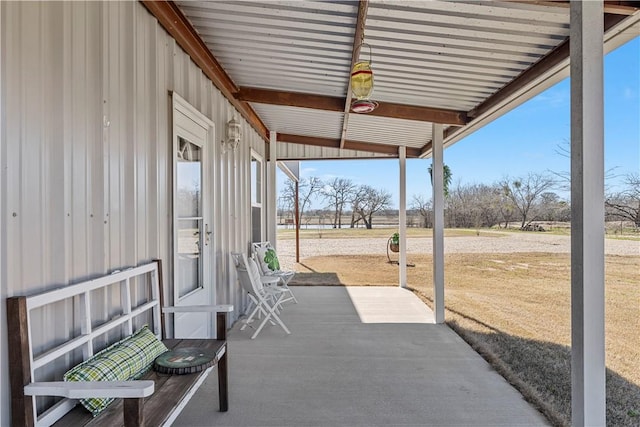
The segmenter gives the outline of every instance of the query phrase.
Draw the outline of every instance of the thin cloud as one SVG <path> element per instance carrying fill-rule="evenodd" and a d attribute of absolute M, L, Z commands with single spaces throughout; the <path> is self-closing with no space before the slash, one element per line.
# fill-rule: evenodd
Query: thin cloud
<path fill-rule="evenodd" d="M 554 91 L 548 91 L 534 98 L 534 100 L 540 103 L 543 103 L 550 107 L 560 107 L 567 104 L 568 100 L 568 93 L 565 91 L 556 90 Z"/>
<path fill-rule="evenodd" d="M 348 179 L 354 182 L 359 182 L 359 178 L 344 174 L 339 175 L 333 174 L 322 174 L 320 178 L 324 181 L 332 181 L 337 178 Z"/>
<path fill-rule="evenodd" d="M 544 158 L 546 156 L 541 152 L 532 152 L 528 151 L 523 153 L 523 157 L 527 158 L 528 159 L 532 159 L 536 160 Z"/>
<path fill-rule="evenodd" d="M 302 167 L 300 170 L 300 176 L 303 177 L 308 177 L 312 176 L 313 173 L 317 171 L 317 169 L 316 168 L 308 167 Z"/>
<path fill-rule="evenodd" d="M 633 100 L 637 98 L 638 96 L 638 90 L 630 87 L 625 87 L 623 91 L 623 98 L 626 100 Z"/>

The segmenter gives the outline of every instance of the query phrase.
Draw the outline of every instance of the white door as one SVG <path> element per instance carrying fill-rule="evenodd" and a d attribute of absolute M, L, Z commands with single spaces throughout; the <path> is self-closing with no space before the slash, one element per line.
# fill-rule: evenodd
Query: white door
<path fill-rule="evenodd" d="M 213 134 L 213 123 L 174 93 L 173 100 L 173 232 L 174 273 L 173 288 L 174 306 L 185 306 L 213 304 L 213 298 L 211 261 L 212 246 L 210 213 L 211 189 L 209 185 L 209 143 Z M 174 336 L 180 338 L 205 338 L 213 336 L 212 320 L 209 314 L 197 313 L 174 314 Z"/>

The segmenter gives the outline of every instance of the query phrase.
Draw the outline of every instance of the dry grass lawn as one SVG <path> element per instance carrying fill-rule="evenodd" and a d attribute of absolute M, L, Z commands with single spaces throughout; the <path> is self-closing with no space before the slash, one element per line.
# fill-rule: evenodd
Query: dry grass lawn
<path fill-rule="evenodd" d="M 449 254 L 445 255 L 447 322 L 516 386 L 557 425 L 568 425 L 570 415 L 570 255 L 546 253 L 513 253 L 509 254 Z M 606 256 L 606 273 L 607 424 L 613 426 L 640 426 L 640 257 Z M 386 256 L 355 255 L 305 258 L 297 267 L 296 283 L 304 285 L 390 285 L 398 282 L 398 267 L 387 262 Z M 408 269 L 408 284 L 429 303 L 432 293 L 431 255 L 408 255 L 408 261 L 417 265 Z"/>

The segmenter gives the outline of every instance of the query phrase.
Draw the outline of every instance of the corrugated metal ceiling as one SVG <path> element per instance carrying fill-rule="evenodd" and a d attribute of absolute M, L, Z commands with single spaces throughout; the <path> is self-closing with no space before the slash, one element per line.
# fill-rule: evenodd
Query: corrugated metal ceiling
<path fill-rule="evenodd" d="M 494 1 L 421 1 L 369 0 L 364 30 L 364 41 L 372 47 L 372 62 L 375 78 L 374 99 L 381 102 L 459 111 L 469 113 L 563 43 L 569 37 L 569 8 L 564 5 L 534 4 Z M 358 1 L 177 1 L 178 5 L 216 58 L 237 86 L 244 87 L 346 98 L 359 5 Z M 271 130 L 296 135 L 338 139 L 343 135 L 343 113 L 323 111 L 308 108 L 258 104 L 252 104 L 262 120 Z M 411 121 L 361 115 L 350 113 L 345 139 L 380 144 L 424 148 L 431 140 L 431 123 L 427 121 Z M 369 59 L 368 51 L 363 49 L 359 58 Z"/>
<path fill-rule="evenodd" d="M 300 108 L 253 103 L 251 104 L 270 129 L 279 133 L 309 136 L 315 136 L 334 139 L 340 138 L 342 130 L 342 125 L 344 113 L 332 112 L 313 109 Z"/>
<path fill-rule="evenodd" d="M 373 57 L 376 82 L 376 99 L 399 103 L 467 111 L 472 109 L 497 90 L 502 87 L 566 38 L 569 32 L 568 13 L 562 18 L 556 13 L 545 14 L 538 11 L 525 17 L 522 10 L 511 8 L 511 3 L 480 2 L 463 4 L 432 1 L 425 2 L 373 1 L 369 5 L 365 32 L 366 42 L 375 47 Z"/>
<path fill-rule="evenodd" d="M 357 15 L 357 4 L 352 2 L 278 1 L 259 2 L 239 1 L 188 1 L 179 3 L 182 10 L 226 71 L 239 86 L 258 87 L 337 96 L 344 96 L 347 89 L 351 61 L 354 31 Z"/>
<path fill-rule="evenodd" d="M 382 117 L 378 117 L 355 114 L 350 114 L 349 123 L 346 140 L 350 140 L 391 145 L 403 145 L 409 147 L 421 148 L 431 140 L 432 128 L 431 123 Z"/>

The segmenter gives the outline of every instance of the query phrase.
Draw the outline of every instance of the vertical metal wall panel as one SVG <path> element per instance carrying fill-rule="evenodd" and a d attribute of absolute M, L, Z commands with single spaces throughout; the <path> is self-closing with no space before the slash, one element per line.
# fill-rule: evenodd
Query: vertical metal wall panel
<path fill-rule="evenodd" d="M 247 302 L 238 286 L 229 251 L 247 251 L 250 241 L 250 147 L 265 156 L 265 142 L 243 121 L 243 141 L 235 153 L 222 153 L 220 144 L 227 123 L 235 110 L 143 6 L 135 2 L 0 2 L 0 37 L 2 41 L 1 108 L 3 172 L 0 186 L 2 205 L 1 297 L 30 294 L 109 273 L 113 269 L 136 265 L 158 257 L 164 261 L 165 292 L 170 296 L 172 247 L 171 193 L 172 151 L 170 90 L 179 94 L 215 122 L 215 144 L 209 150 L 212 166 L 208 179 L 212 186 L 213 276 L 217 303 L 233 303 L 236 307 L 231 320 L 237 318 Z M 74 328 L 74 318 L 61 318 L 55 310 L 49 310 L 38 315 L 36 345 L 45 348 Z M 111 291 L 94 297 L 93 305 L 105 318 L 113 313 L 120 299 L 119 291 Z M 2 378 L 2 408 L 9 408 L 8 378 Z M 0 369 L 8 370 L 6 346 L 2 345 Z M 9 424 L 9 414 L 2 410 L 0 425 Z"/>
<path fill-rule="evenodd" d="M 136 243 L 137 252 L 135 256 L 137 260 L 149 258 L 148 247 L 148 236 L 149 232 L 146 219 L 149 215 L 148 208 L 149 204 L 150 182 L 148 178 L 148 165 L 151 157 L 149 131 L 151 109 L 146 107 L 151 100 L 150 95 L 150 86 L 153 82 L 152 77 L 155 73 L 150 69 L 151 53 L 149 20 L 138 19 L 135 27 L 134 50 L 134 57 L 137 61 L 134 78 L 134 141 L 133 148 L 135 152 L 135 199 L 134 199 L 136 215 L 135 219 Z M 140 14 L 144 11 L 137 9 L 135 14 Z"/>
<path fill-rule="evenodd" d="M 4 14 L 4 8 L 0 3 L 0 342 L 4 343 L 8 341 L 7 325 L 4 300 L 7 296 L 6 263 L 7 245 L 6 238 L 1 238 L 6 235 L 7 228 L 6 226 L 7 218 L 5 185 L 6 179 L 5 175 L 7 168 L 5 151 L 7 146 L 6 133 L 5 104 L 5 97 L 1 95 L 5 93 L 4 74 L 5 59 L 4 54 L 4 43 L 5 37 L 3 33 L 5 12 Z M 9 402 L 9 384 L 5 381 L 0 381 L 0 425 L 9 425 L 9 405 L 5 404 Z M 8 372 L 8 356 L 7 345 L 0 345 L 0 369 L 4 372 Z"/>

